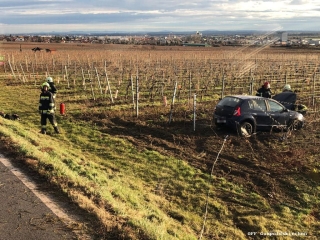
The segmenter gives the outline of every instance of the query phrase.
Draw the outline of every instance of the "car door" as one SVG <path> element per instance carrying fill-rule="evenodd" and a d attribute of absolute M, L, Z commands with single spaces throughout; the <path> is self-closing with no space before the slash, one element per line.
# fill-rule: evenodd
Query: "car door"
<path fill-rule="evenodd" d="M 259 98 L 250 100 L 249 105 L 251 109 L 251 113 L 253 117 L 254 117 L 256 121 L 256 125 L 257 129 L 264 129 L 269 127 L 272 125 L 272 121 L 267 112 L 267 106 L 264 98 Z"/>
<path fill-rule="evenodd" d="M 287 125 L 290 118 L 289 114 L 290 114 L 288 110 L 286 110 L 284 106 L 277 102 L 268 99 L 267 101 L 268 105 L 268 113 L 272 119 L 272 125 L 275 126 L 282 127 L 280 126 L 285 126 Z"/>

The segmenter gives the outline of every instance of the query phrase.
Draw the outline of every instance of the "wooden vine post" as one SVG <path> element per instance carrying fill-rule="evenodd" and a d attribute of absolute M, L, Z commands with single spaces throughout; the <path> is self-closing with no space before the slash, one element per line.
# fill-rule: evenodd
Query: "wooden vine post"
<path fill-rule="evenodd" d="M 91 90 L 94 101 L 96 100 L 93 88 L 91 76 L 89 69 L 88 72 L 89 80 L 90 82 Z"/>
<path fill-rule="evenodd" d="M 68 72 L 66 64 L 65 67 L 65 73 L 67 81 L 68 88 L 70 88 L 69 78 L 68 77 Z"/>
<path fill-rule="evenodd" d="M 130 79 L 130 81 L 132 94 L 133 108 L 133 109 L 137 108 L 135 106 L 135 96 L 134 98 L 135 94 L 133 82 L 133 78 L 131 74 Z"/>
<path fill-rule="evenodd" d="M 139 82 L 138 71 L 137 69 L 136 80 L 136 117 L 140 116 L 139 115 L 139 105 L 138 107 L 139 99 Z"/>
<path fill-rule="evenodd" d="M 193 101 L 193 131 L 197 130 L 196 129 L 196 94 L 194 94 Z"/>
<path fill-rule="evenodd" d="M 224 96 L 225 88 L 225 75 L 223 72 L 222 81 L 222 85 L 221 96 L 221 100 Z"/>
<path fill-rule="evenodd" d="M 12 67 L 10 60 L 9 59 L 8 63 L 10 67 L 12 74 L 14 78 L 15 80 L 16 78 L 16 76 Z"/>
<path fill-rule="evenodd" d="M 106 66 L 104 70 L 105 70 L 106 83 L 108 84 L 106 86 L 108 89 L 110 97 L 112 103 L 114 103 L 114 102 L 111 89 L 110 84 L 107 73 Z M 106 92 L 105 93 L 106 95 Z"/>
<path fill-rule="evenodd" d="M 172 100 L 171 106 L 169 119 L 169 123 L 171 123 L 173 114 L 173 110 L 175 99 L 177 87 L 177 80 L 175 83 L 173 95 Z"/>
<path fill-rule="evenodd" d="M 83 82 L 82 81 L 83 89 L 86 90 L 86 82 L 83 68 L 81 67 L 82 78 Z"/>
<path fill-rule="evenodd" d="M 100 91 L 101 95 L 103 94 L 101 85 L 100 78 L 98 72 L 97 67 L 95 67 L 95 70 L 97 78 Z"/>

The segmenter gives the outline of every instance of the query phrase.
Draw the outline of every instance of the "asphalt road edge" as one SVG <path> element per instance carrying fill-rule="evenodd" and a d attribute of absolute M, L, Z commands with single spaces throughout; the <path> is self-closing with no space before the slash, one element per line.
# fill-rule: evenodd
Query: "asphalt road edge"
<path fill-rule="evenodd" d="M 65 204 L 61 202 L 60 202 L 48 193 L 42 192 L 37 189 L 37 186 L 35 182 L 18 168 L 14 167 L 10 161 L 10 160 L 6 158 L 0 153 L 0 162 L 6 167 L 29 189 L 34 193 L 36 197 L 37 197 L 67 226 L 71 226 L 75 223 L 81 222 L 81 219 L 74 215 L 67 210 L 61 207 Z M 81 233 L 81 234 L 77 233 L 77 231 L 73 231 L 78 237 L 80 239 L 92 239 L 91 237 L 85 234 Z"/>

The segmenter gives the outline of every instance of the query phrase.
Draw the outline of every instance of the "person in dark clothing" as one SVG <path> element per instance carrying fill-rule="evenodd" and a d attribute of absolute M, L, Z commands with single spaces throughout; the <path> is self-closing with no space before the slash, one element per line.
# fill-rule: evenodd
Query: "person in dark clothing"
<path fill-rule="evenodd" d="M 47 118 L 54 128 L 55 132 L 58 134 L 60 133 L 56 122 L 54 113 L 55 105 L 53 97 L 53 95 L 49 90 L 49 83 L 46 82 L 42 84 L 42 85 L 39 103 L 39 112 L 41 115 L 41 132 L 42 134 L 46 134 L 46 130 Z"/>
<path fill-rule="evenodd" d="M 265 82 L 262 86 L 262 87 L 257 90 L 256 96 L 259 96 L 267 98 L 271 98 L 272 94 L 270 86 L 270 83 L 269 82 Z"/>
<path fill-rule="evenodd" d="M 279 102 L 288 109 L 291 110 L 296 111 L 304 115 L 306 114 L 308 109 L 307 106 L 300 103 L 299 104 L 295 103 L 298 101 L 297 91 L 292 91 L 291 86 L 288 84 L 287 83 L 284 87 L 282 92 L 272 97 L 274 99 Z"/>
<path fill-rule="evenodd" d="M 54 100 L 56 98 L 57 90 L 57 89 L 53 81 L 53 78 L 51 77 L 47 77 L 46 80 L 47 83 L 49 83 L 49 90 L 53 95 Z"/>
<path fill-rule="evenodd" d="M 293 92 L 291 88 L 290 84 L 286 84 L 284 87 L 282 92 Z"/>

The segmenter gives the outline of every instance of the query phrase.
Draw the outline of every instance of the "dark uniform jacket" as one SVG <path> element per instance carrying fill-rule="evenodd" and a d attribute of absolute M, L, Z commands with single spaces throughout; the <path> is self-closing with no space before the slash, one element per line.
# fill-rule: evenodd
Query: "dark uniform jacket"
<path fill-rule="evenodd" d="M 42 91 L 41 95 L 40 93 L 39 108 L 39 112 L 42 114 L 50 114 L 54 113 L 54 108 L 55 106 L 53 96 L 51 92 L 47 91 Z"/>
<path fill-rule="evenodd" d="M 53 82 L 49 82 L 50 87 L 49 90 L 52 94 L 56 94 L 57 92 L 57 90 Z"/>
<path fill-rule="evenodd" d="M 268 89 L 266 89 L 266 88 L 262 86 L 261 88 L 257 90 L 256 96 L 259 96 L 267 98 L 271 98 L 272 93 L 270 88 Z"/>

